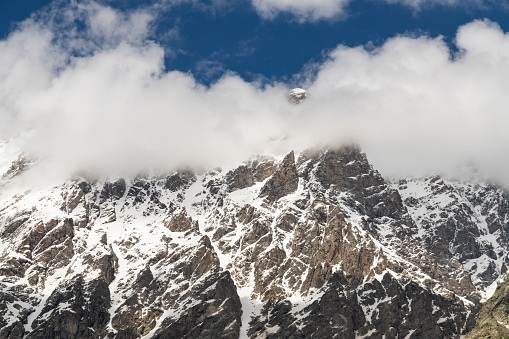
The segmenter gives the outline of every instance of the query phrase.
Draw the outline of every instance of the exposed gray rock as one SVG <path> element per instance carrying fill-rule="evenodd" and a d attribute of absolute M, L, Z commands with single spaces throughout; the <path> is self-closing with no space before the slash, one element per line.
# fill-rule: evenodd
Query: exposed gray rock
<path fill-rule="evenodd" d="M 234 284 L 228 272 L 211 274 L 204 282 L 193 289 L 192 294 L 195 301 L 191 307 L 186 309 L 177 320 L 172 317 L 165 318 L 159 330 L 155 334 L 154 338 L 176 338 L 203 338 L 214 339 L 218 338 L 233 339 L 238 338 L 240 330 L 242 310 L 241 303 Z"/>
<path fill-rule="evenodd" d="M 267 197 L 268 201 L 273 202 L 295 191 L 298 186 L 298 177 L 295 162 L 294 152 L 293 151 L 287 154 L 272 176 L 264 185 L 260 193 L 260 197 Z"/>
<path fill-rule="evenodd" d="M 254 183 L 254 178 L 252 173 L 250 169 L 246 166 L 239 166 L 239 167 L 227 174 L 227 178 L 226 178 L 228 185 L 229 191 L 234 191 L 234 190 L 246 188 L 252 186 Z"/>
<path fill-rule="evenodd" d="M 97 279 L 86 283 L 82 277 L 78 277 L 57 288 L 48 299 L 41 312 L 32 325 L 33 331 L 28 334 L 27 338 L 59 338 L 101 338 L 106 334 L 105 330 L 110 317 L 108 310 L 111 304 L 110 297 L 110 293 L 107 283 L 101 279 Z"/>
<path fill-rule="evenodd" d="M 308 94 L 304 89 L 299 88 L 295 88 L 291 90 L 288 95 L 288 102 L 292 104 L 298 104 L 307 98 Z"/>
<path fill-rule="evenodd" d="M 195 180 L 195 176 L 192 170 L 183 170 L 175 173 L 171 175 L 166 178 L 165 188 L 169 189 L 170 191 L 175 192 L 182 188 L 187 186 L 192 182 Z"/>
<path fill-rule="evenodd" d="M 287 154 L 282 161 L 268 157 L 251 158 L 228 173 L 215 169 L 206 172 L 178 171 L 168 176 L 140 176 L 113 181 L 73 179 L 46 192 L 21 192 L 9 198 L 0 197 L 0 241 L 5 249 L 0 255 L 0 338 L 138 338 L 148 335 L 158 338 L 237 338 L 241 335 L 271 338 L 458 338 L 473 328 L 481 299 L 487 287 L 507 271 L 509 247 L 509 194 L 498 186 L 481 182 L 475 184 L 455 182 L 437 176 L 421 179 L 408 178 L 393 183 L 386 181 L 356 145 L 319 149 Z M 56 286 L 50 295 L 45 294 L 50 286 Z M 254 314 L 242 314 L 253 308 Z"/>

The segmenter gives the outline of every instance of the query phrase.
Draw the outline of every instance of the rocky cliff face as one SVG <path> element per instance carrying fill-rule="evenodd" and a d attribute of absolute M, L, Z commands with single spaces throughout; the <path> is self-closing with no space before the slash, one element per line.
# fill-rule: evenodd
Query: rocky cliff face
<path fill-rule="evenodd" d="M 56 186 L 18 190 L 17 184 L 34 163 L 19 157 L 3 176 L 0 197 L 0 338 L 383 338 L 458 338 L 474 328 L 481 300 L 488 298 L 507 269 L 509 195 L 501 188 L 481 182 L 460 183 L 436 177 L 388 182 L 370 165 L 365 155 L 356 146 L 333 149 L 320 149 L 288 154 L 280 158 L 259 157 L 251 159 L 229 171 L 214 170 L 198 172 L 189 169 L 177 171 L 166 176 L 141 176 L 133 178 L 74 178 Z"/>
<path fill-rule="evenodd" d="M 418 234 L 416 238 L 427 250 L 435 255 L 443 266 L 449 263 L 460 264 L 467 272 L 480 295 L 486 298 L 493 293 L 500 278 L 506 274 L 509 263 L 508 243 L 509 211 L 509 196 L 507 191 L 490 183 L 477 181 L 465 183 L 443 179 L 437 176 L 433 176 L 424 180 L 402 180 L 396 185 L 402 196 L 409 212 L 418 227 Z"/>

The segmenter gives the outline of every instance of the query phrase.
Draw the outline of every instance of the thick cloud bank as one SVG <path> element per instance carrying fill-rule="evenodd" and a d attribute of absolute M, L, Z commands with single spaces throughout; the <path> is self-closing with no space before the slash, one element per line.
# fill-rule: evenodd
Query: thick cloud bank
<path fill-rule="evenodd" d="M 286 96 L 290 87 L 283 83 L 264 84 L 247 82 L 234 74 L 226 73 L 218 82 L 206 87 L 197 83 L 191 74 L 163 70 L 164 48 L 147 38 L 151 22 L 151 14 L 142 12 L 121 14 L 109 8 L 91 4 L 85 7 L 68 9 L 69 26 L 79 17 L 80 31 L 62 35 L 59 27 L 46 17 L 29 20 L 0 44 L 0 137 L 24 141 L 25 151 L 46 159 L 52 159 L 72 170 L 91 167 L 138 170 L 148 167 L 170 167 L 185 163 L 198 164 L 219 164 L 240 159 L 259 152 L 284 152 L 294 148 L 300 149 L 322 143 L 359 142 L 371 160 L 386 176 L 450 170 L 470 160 L 487 174 L 509 180 L 509 132 L 509 37 L 494 22 L 476 21 L 459 28 L 456 41 L 459 52 L 454 55 L 441 38 L 397 36 L 375 49 L 339 46 L 330 53 L 327 61 L 309 68 L 314 70 L 301 85 L 309 91 L 311 97 L 299 105 L 289 105 Z"/>

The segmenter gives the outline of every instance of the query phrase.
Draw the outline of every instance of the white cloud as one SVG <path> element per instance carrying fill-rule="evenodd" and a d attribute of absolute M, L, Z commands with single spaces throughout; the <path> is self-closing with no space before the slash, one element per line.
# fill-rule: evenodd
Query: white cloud
<path fill-rule="evenodd" d="M 475 21 L 459 28 L 456 41 L 460 52 L 454 59 L 450 58 L 451 51 L 441 38 L 413 38 L 401 36 L 390 39 L 381 47 L 373 51 L 366 51 L 363 47 L 349 48 L 341 46 L 331 53 L 329 61 L 320 66 L 316 80 L 308 86 L 314 100 L 307 105 L 307 109 L 313 112 L 313 118 L 303 125 L 331 139 L 335 136 L 359 140 L 372 160 L 387 174 L 399 174 L 418 171 L 451 170 L 457 165 L 469 161 L 473 161 L 492 175 L 508 179 L 509 161 L 504 155 L 509 151 L 509 138 L 505 131 L 509 121 L 507 110 L 509 103 L 509 37 L 494 23 L 487 21 Z M 327 124 L 318 121 L 336 122 Z"/>
<path fill-rule="evenodd" d="M 487 2 L 491 2 L 491 0 L 431 0 L 378 0 L 383 1 L 389 4 L 400 4 L 409 7 L 414 10 L 420 10 L 426 8 L 437 6 L 481 6 Z"/>
<path fill-rule="evenodd" d="M 89 3 L 85 5 L 79 5 L 79 10 L 83 11 L 86 19 L 88 19 L 89 31 L 92 39 L 111 44 L 115 44 L 121 41 L 136 43 L 142 41 L 147 37 L 153 17 L 150 13 L 143 11 L 136 11 L 126 14 L 120 13 L 109 7 L 99 5 L 96 3 Z"/>
<path fill-rule="evenodd" d="M 292 0 L 252 0 L 253 5 L 259 14 L 266 19 L 273 19 L 281 13 L 288 13 L 294 16 L 299 22 L 312 21 L 316 21 L 324 19 L 334 19 L 345 14 L 346 8 L 350 2 L 350 0 L 300 0 L 296 1 Z"/>
<path fill-rule="evenodd" d="M 341 18 L 345 18 L 348 14 L 348 8 L 351 2 L 360 0 L 252 0 L 252 3 L 256 10 L 262 18 L 271 20 L 282 14 L 289 14 L 295 19 L 300 22 L 315 22 L 321 20 L 331 20 Z M 384 2 L 391 5 L 403 5 L 415 12 L 438 6 L 451 7 L 460 7 L 481 8 L 487 6 L 498 6 L 502 8 L 507 8 L 507 1 L 483 0 L 370 0 L 373 1 Z"/>
<path fill-rule="evenodd" d="M 217 164 L 241 159 L 253 153 L 265 151 L 286 151 L 322 143 L 339 143 L 355 140 L 365 149 L 370 159 L 383 174 L 403 174 L 418 171 L 448 170 L 467 160 L 473 161 L 487 173 L 509 181 L 509 135 L 506 130 L 509 123 L 509 36 L 494 23 L 487 21 L 475 21 L 459 28 L 456 40 L 460 53 L 451 59 L 451 51 L 441 38 L 397 36 L 375 50 L 340 46 L 330 52 L 328 61 L 309 68 L 317 71 L 304 86 L 312 96 L 300 105 L 289 105 L 286 100 L 288 86 L 282 82 L 269 85 L 246 81 L 228 72 L 221 80 L 209 87 L 198 84 L 191 74 L 174 71 L 166 72 L 163 65 L 164 50 L 160 45 L 142 38 L 151 20 L 143 19 L 138 35 L 121 27 L 138 14 L 124 16 L 108 9 L 101 13 L 111 18 L 106 27 L 97 30 L 91 18 L 85 33 L 58 36 L 52 27 L 29 20 L 0 44 L 0 139 L 24 134 L 25 150 L 55 161 L 69 170 L 92 167 L 115 170 L 127 168 L 136 171 L 146 167 L 173 166 L 184 163 Z M 75 55 L 76 46 L 83 46 L 83 36 L 95 37 L 99 34 L 104 38 L 88 39 L 95 47 L 92 52 Z M 285 142 L 274 143 L 267 140 L 288 136 Z"/>
<path fill-rule="evenodd" d="M 86 166 L 141 169 L 139 168 L 209 160 L 222 161 L 228 158 L 245 156 L 247 150 L 262 150 L 264 141 L 279 133 L 278 115 L 271 110 L 286 106 L 286 102 L 278 99 L 285 96 L 286 88 L 278 85 L 266 91 L 233 75 L 226 76 L 210 89 L 198 84 L 190 74 L 164 71 L 164 49 L 156 43 L 138 38 L 143 35 L 124 28 L 136 13 L 126 17 L 113 10 L 100 7 L 93 3 L 87 8 L 73 8 L 81 14 L 86 13 L 88 26 L 84 32 L 60 36 L 55 40 L 56 34 L 46 27 L 29 20 L 22 28 L 0 43 L 0 75 L 2 90 L 0 100 L 0 137 L 7 138 L 31 131 L 24 149 L 44 158 L 66 163 L 74 170 Z M 97 15 L 109 19 L 100 25 L 95 23 Z M 137 30 L 143 33 L 148 29 L 142 26 Z M 87 52 L 76 56 L 75 50 Z"/>

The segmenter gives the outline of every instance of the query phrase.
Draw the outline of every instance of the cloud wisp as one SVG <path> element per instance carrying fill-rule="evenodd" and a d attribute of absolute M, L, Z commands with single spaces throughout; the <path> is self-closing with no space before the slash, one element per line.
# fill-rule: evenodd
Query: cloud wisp
<path fill-rule="evenodd" d="M 300 23 L 309 22 L 315 22 L 323 20 L 329 20 L 347 19 L 349 6 L 354 0 L 300 0 L 296 1 L 290 0 L 251 0 L 255 9 L 261 17 L 267 20 L 272 20 L 283 14 L 289 15 L 295 20 Z M 499 6 L 503 8 L 507 8 L 507 1 L 483 0 L 365 0 L 371 1 L 383 2 L 390 5 L 402 5 L 409 8 L 415 13 L 419 12 L 423 10 L 439 6 L 444 7 L 459 7 L 482 8 L 488 6 Z M 355 0 L 359 2 L 364 0 Z"/>
<path fill-rule="evenodd" d="M 339 18 L 346 15 L 346 10 L 351 0 L 303 0 L 299 1 L 285 0 L 252 0 L 252 4 L 261 17 L 265 19 L 272 20 L 282 13 L 291 14 L 298 22 L 305 22 L 309 21 L 313 22 L 321 20 L 330 20 Z"/>
<path fill-rule="evenodd" d="M 458 53 L 451 58 L 451 51 L 442 38 L 395 36 L 377 49 L 340 46 L 330 52 L 326 61 L 310 68 L 316 73 L 303 75 L 307 82 L 302 84 L 312 96 L 300 105 L 289 105 L 285 97 L 290 86 L 281 82 L 270 83 L 248 82 L 229 71 L 217 82 L 207 87 L 197 83 L 192 74 L 164 70 L 164 48 L 147 37 L 152 17 L 146 12 L 120 13 L 110 8 L 90 3 L 91 8 L 72 9 L 89 16 L 81 34 L 58 35 L 57 27 L 29 19 L 0 44 L 0 138 L 22 140 L 25 152 L 50 160 L 69 171 L 87 168 L 100 168 L 111 171 L 177 166 L 182 164 L 215 165 L 242 160 L 254 153 L 281 152 L 313 146 L 322 143 L 337 144 L 354 141 L 359 143 L 375 166 L 385 175 L 400 175 L 452 170 L 466 161 L 474 162 L 484 173 L 509 182 L 509 135 L 506 131 L 509 121 L 509 36 L 491 21 L 475 21 L 459 28 L 456 39 Z M 94 20 L 105 15 L 109 20 Z M 284 136 L 284 141 L 272 142 Z"/>

